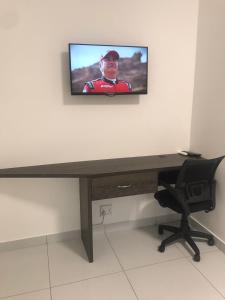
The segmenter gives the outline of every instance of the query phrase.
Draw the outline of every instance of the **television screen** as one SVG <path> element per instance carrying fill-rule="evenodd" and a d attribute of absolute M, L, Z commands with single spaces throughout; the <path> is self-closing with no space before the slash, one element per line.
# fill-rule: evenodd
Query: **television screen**
<path fill-rule="evenodd" d="M 147 94 L 148 58 L 148 47 L 132 46 L 98 45 L 88 44 L 69 44 L 70 71 L 71 85 L 71 95 L 97 95 L 136 94 Z"/>

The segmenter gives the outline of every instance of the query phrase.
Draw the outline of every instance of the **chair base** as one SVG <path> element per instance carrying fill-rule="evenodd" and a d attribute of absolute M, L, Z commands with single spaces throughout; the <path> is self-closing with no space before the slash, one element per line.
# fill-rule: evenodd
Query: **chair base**
<path fill-rule="evenodd" d="M 193 260 L 196 261 L 200 261 L 200 253 L 199 249 L 192 238 L 193 237 L 201 238 L 209 240 L 208 241 L 208 245 L 210 246 L 214 245 L 214 239 L 212 235 L 205 233 L 191 230 L 189 226 L 187 217 L 186 216 L 182 216 L 180 227 L 178 227 L 167 225 L 159 225 L 158 230 L 159 234 L 163 234 L 164 230 L 168 231 L 173 232 L 173 234 L 167 238 L 162 241 L 160 246 L 158 248 L 159 252 L 164 252 L 165 250 L 166 245 L 167 245 L 178 240 L 185 240 L 193 250 L 195 254 L 194 253 Z"/>

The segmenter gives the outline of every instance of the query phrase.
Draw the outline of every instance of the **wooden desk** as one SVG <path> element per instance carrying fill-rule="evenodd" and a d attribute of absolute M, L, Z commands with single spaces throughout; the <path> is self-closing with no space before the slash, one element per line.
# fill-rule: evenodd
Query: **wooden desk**
<path fill-rule="evenodd" d="M 81 236 L 88 258 L 89 262 L 93 262 L 93 243 L 92 220 L 92 201 L 109 198 L 119 197 L 138 194 L 153 193 L 157 191 L 158 181 L 158 175 L 160 172 L 179 169 L 187 157 L 177 154 L 162 155 L 148 156 L 126 158 L 110 159 L 87 161 L 63 163 L 23 167 L 3 169 L 0 169 L 0 178 L 79 178 L 80 190 L 80 206 L 81 228 Z"/>

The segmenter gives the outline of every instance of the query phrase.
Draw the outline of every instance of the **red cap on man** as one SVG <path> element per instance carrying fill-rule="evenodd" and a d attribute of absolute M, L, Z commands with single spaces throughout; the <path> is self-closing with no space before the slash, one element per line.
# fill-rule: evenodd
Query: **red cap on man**
<path fill-rule="evenodd" d="M 101 55 L 101 60 L 107 58 L 112 57 L 117 60 L 119 60 L 119 55 L 117 51 L 113 50 L 108 50 L 106 54 L 102 56 Z"/>

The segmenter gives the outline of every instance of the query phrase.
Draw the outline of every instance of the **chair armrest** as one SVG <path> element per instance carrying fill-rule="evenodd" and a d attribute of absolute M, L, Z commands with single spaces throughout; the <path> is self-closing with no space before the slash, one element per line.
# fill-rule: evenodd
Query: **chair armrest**
<path fill-rule="evenodd" d="M 181 206 L 186 216 L 187 214 L 187 217 L 190 213 L 190 210 L 187 203 L 185 201 L 183 197 L 182 191 L 178 189 L 175 188 L 168 183 L 162 180 L 160 180 L 160 185 L 166 188 L 168 191 L 176 200 Z"/>

